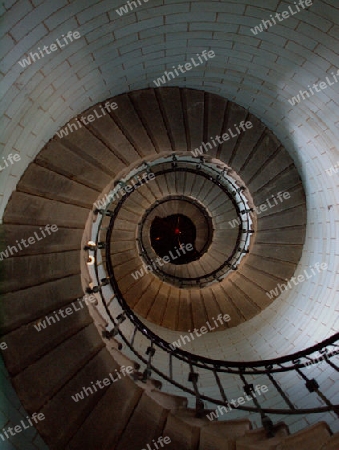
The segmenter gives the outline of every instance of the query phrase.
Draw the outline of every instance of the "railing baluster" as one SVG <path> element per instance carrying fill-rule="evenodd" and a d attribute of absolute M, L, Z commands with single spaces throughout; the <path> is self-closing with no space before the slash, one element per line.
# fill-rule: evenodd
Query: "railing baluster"
<path fill-rule="evenodd" d="M 306 387 L 310 393 L 315 392 L 332 411 L 339 417 L 339 408 L 331 403 L 329 399 L 320 391 L 319 387 L 320 387 L 318 383 L 315 378 L 310 379 L 298 368 L 296 368 L 296 370 L 306 383 L 305 384 Z"/>
<path fill-rule="evenodd" d="M 172 353 L 169 353 L 169 375 L 171 380 L 173 380 L 173 366 L 172 357 Z"/>
<path fill-rule="evenodd" d="M 130 343 L 132 347 L 134 347 L 134 343 L 136 335 L 136 334 L 138 330 L 137 326 L 135 325 L 132 336 L 131 341 Z"/>
<path fill-rule="evenodd" d="M 259 402 L 254 394 L 254 388 L 253 384 L 249 384 L 242 373 L 239 374 L 241 378 L 244 383 L 244 393 L 251 396 L 253 401 L 256 406 L 261 417 L 262 425 L 266 431 L 267 436 L 268 438 L 276 436 L 275 435 L 274 430 L 274 426 L 272 421 L 262 410 L 261 406 Z"/>
<path fill-rule="evenodd" d="M 219 375 L 218 374 L 215 366 L 214 365 L 213 372 L 215 376 L 218 387 L 221 394 L 221 396 L 224 402 L 228 404 L 228 400 L 222 385 L 220 379 Z"/>
<path fill-rule="evenodd" d="M 327 347 L 320 352 L 322 355 L 322 357 L 326 362 L 329 365 L 338 372 L 339 372 L 339 367 L 334 364 L 330 359 L 328 354 Z"/>
<path fill-rule="evenodd" d="M 267 375 L 270 380 L 277 390 L 288 406 L 293 410 L 297 409 L 295 407 L 283 390 L 281 388 L 279 384 L 272 375 L 272 374 L 268 372 Z"/>
<path fill-rule="evenodd" d="M 328 357 L 326 357 L 324 358 L 327 364 L 329 365 L 338 372 L 339 372 L 339 367 L 334 364 Z"/>
<path fill-rule="evenodd" d="M 192 382 L 196 398 L 196 415 L 197 417 L 201 416 L 202 413 L 204 409 L 204 404 L 202 400 L 201 401 L 201 396 L 198 387 L 198 382 L 199 374 L 194 372 L 194 369 L 192 364 L 189 360 L 190 370 L 188 381 Z"/>
<path fill-rule="evenodd" d="M 143 373 L 143 381 L 145 381 L 150 378 L 150 377 L 152 373 L 152 359 L 155 353 L 155 350 L 153 341 L 151 341 L 151 346 L 148 347 L 146 351 L 146 355 L 148 355 L 148 359 L 147 366 Z"/>

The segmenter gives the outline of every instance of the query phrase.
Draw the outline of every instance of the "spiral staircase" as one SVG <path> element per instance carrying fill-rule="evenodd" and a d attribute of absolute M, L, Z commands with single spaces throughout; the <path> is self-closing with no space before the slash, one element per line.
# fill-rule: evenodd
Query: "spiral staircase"
<path fill-rule="evenodd" d="M 58 225 L 58 232 L 3 261 L 6 278 L 2 285 L 2 335 L 12 352 L 3 354 L 14 387 L 27 413 L 42 412 L 47 418 L 36 425 L 40 434 L 51 449 L 145 449 L 161 436 L 170 436 L 171 442 L 165 448 L 201 450 L 223 449 L 334 450 L 339 448 L 339 437 L 327 423 L 337 421 L 338 409 L 302 368 L 312 352 L 335 348 L 336 337 L 304 353 L 269 362 L 240 363 L 200 359 L 206 356 L 168 348 L 168 343 L 153 331 L 167 329 L 180 334 L 201 327 L 219 315 L 228 314 L 232 320 L 221 325 L 215 333 L 224 333 L 258 315 L 274 301 L 266 294 L 293 276 L 301 256 L 305 235 L 306 213 L 304 190 L 297 170 L 290 156 L 270 130 L 245 109 L 214 94 L 192 89 L 162 88 L 140 90 L 109 99 L 118 103 L 118 109 L 62 138 L 55 136 L 41 151 L 24 173 L 6 208 L 3 227 L 7 243 L 27 238 L 47 223 Z M 179 213 L 187 216 L 196 226 L 197 248 L 203 254 L 199 259 L 180 265 L 169 263 L 163 268 L 155 267 L 136 280 L 131 275 L 154 260 L 156 254 L 151 244 L 148 231 L 155 216 L 165 218 Z M 263 378 L 267 372 L 272 388 L 273 404 L 253 404 L 238 408 L 245 416 L 230 420 L 210 421 L 206 415 L 216 407 L 228 404 L 227 394 L 236 378 L 249 394 L 258 374 Z M 70 305 L 86 291 L 97 296 L 94 304 L 37 332 L 36 325 L 47 315 Z M 133 374 L 77 402 L 71 397 L 94 380 L 101 379 L 124 364 L 133 366 Z M 240 121 L 251 121 L 252 128 L 196 157 L 190 152 L 214 136 L 221 135 Z M 297 378 L 301 397 L 318 396 L 311 408 L 296 405 L 296 398 L 280 382 L 280 371 Z M 103 199 L 127 184 L 134 176 L 153 173 L 154 178 L 126 195 L 103 204 Z M 289 430 L 289 416 L 297 413 L 302 414 L 308 411 L 316 416 L 312 425 L 291 434 Z M 255 209 L 279 192 L 288 192 L 291 197 L 258 215 Z M 214 387 L 209 395 L 200 391 L 205 381 Z M 253 413 L 259 414 L 263 424 L 254 426 L 251 419 Z M 335 358 L 325 358 L 325 362 L 337 373 Z M 238 218 L 240 226 L 232 227 L 229 222 Z M 100 105 L 95 105 L 83 114 L 89 115 Z"/>

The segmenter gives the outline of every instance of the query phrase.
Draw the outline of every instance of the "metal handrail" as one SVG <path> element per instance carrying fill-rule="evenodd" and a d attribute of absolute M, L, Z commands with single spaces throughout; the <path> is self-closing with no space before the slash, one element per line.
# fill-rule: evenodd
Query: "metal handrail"
<path fill-rule="evenodd" d="M 257 361 L 231 361 L 217 360 L 194 354 L 178 348 L 174 350 L 170 344 L 151 331 L 134 313 L 124 299 L 114 275 L 114 270 L 110 258 L 111 233 L 114 225 L 114 221 L 127 196 L 120 200 L 114 211 L 109 211 L 110 219 L 109 225 L 105 231 L 106 236 L 105 243 L 107 277 L 113 290 L 115 299 L 134 328 L 132 340 L 128 340 L 121 330 L 118 319 L 113 316 L 103 293 L 97 263 L 100 258 L 98 245 L 102 222 L 108 210 L 108 206 L 103 210 L 98 210 L 97 226 L 93 240 L 95 245 L 92 249 L 96 263 L 94 269 L 97 285 L 94 289 L 100 296 L 106 312 L 121 339 L 147 368 L 147 373 L 154 372 L 162 378 L 187 393 L 196 397 L 198 401 L 205 400 L 218 405 L 227 405 L 228 403 L 224 394 L 218 374 L 230 374 L 238 376 L 245 381 L 246 387 L 250 386 L 244 377 L 250 375 L 264 375 L 268 377 L 288 407 L 288 409 L 282 408 L 266 408 L 259 406 L 238 405 L 237 409 L 252 412 L 260 412 L 263 419 L 263 414 L 298 414 L 334 412 L 339 416 L 339 405 L 333 405 L 320 390 L 315 379 L 309 379 L 302 371 L 312 360 L 311 355 L 317 352 L 323 352 L 323 360 L 335 370 L 339 371 L 338 367 L 330 361 L 331 357 L 339 353 L 339 332 L 321 342 L 303 350 L 277 358 Z M 221 399 L 211 397 L 198 392 L 196 383 L 193 390 L 174 379 L 171 368 L 173 358 L 185 363 L 192 375 L 194 368 L 212 371 L 216 377 L 217 383 L 221 389 Z M 305 385 L 310 392 L 315 392 L 326 406 L 318 406 L 314 408 L 296 408 L 281 387 L 274 378 L 272 374 L 295 371 L 297 375 L 307 383 Z M 168 376 L 152 364 L 152 357 L 157 348 L 167 353 L 170 360 L 170 372 Z M 137 351 L 134 346 L 134 339 L 137 331 L 147 338 L 149 342 L 148 347 L 152 347 L 152 354 L 146 358 Z M 328 352 L 329 347 L 337 348 L 336 352 Z"/>

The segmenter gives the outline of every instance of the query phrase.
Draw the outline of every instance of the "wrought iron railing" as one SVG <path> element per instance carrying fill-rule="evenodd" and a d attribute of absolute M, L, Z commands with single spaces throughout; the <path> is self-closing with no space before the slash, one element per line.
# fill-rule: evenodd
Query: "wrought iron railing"
<path fill-rule="evenodd" d="M 262 422 L 268 433 L 272 433 L 273 423 L 268 415 L 274 414 L 283 415 L 299 415 L 330 412 L 339 417 L 339 405 L 332 402 L 321 389 L 321 384 L 311 375 L 307 368 L 324 362 L 335 373 L 339 372 L 339 368 L 334 359 L 339 353 L 339 333 L 317 344 L 302 351 L 275 359 L 243 362 L 217 360 L 190 353 L 172 346 L 153 332 L 141 321 L 124 300 L 114 273 L 114 268 L 110 259 L 111 243 L 111 232 L 118 213 L 126 198 L 125 196 L 118 203 L 114 210 L 110 210 L 109 204 L 103 209 L 95 211 L 96 217 L 92 229 L 92 240 L 85 248 L 94 264 L 88 267 L 93 281 L 87 292 L 95 292 L 101 301 L 102 311 L 109 318 L 110 324 L 105 333 L 106 338 L 116 337 L 121 340 L 143 365 L 144 369 L 142 377 L 144 381 L 154 376 L 162 379 L 195 398 L 197 413 L 203 414 L 204 400 L 215 405 L 230 406 L 228 390 L 230 380 L 242 385 L 243 390 L 253 403 L 253 407 L 247 404 L 238 404 L 237 409 L 260 414 Z M 288 388 L 284 386 L 284 375 L 294 375 L 306 393 L 314 395 L 313 406 L 298 405 L 296 398 L 292 397 Z M 267 382 L 274 393 L 274 397 L 277 393 L 279 408 L 265 405 L 264 397 L 258 398 L 255 394 L 255 384 L 258 380 Z M 201 384 L 205 372 L 212 373 L 215 380 L 215 395 L 206 395 L 202 392 L 204 388 Z M 184 367 L 184 371 L 188 376 L 186 384 L 175 373 L 175 368 Z M 200 161 L 195 170 L 199 171 L 204 162 Z M 248 231 L 251 231 L 251 222 L 248 218 Z M 177 159 L 176 164 L 172 169 L 179 170 Z M 103 227 L 103 220 L 110 221 Z M 316 353 L 321 354 L 314 359 Z M 218 172 L 216 178 L 221 176 Z"/>

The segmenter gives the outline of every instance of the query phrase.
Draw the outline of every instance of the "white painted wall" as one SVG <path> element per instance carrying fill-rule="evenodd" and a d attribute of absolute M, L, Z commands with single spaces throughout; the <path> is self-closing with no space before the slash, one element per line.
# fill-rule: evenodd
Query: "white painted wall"
<path fill-rule="evenodd" d="M 247 108 L 272 129 L 293 157 L 303 179 L 307 196 L 308 216 L 306 243 L 298 273 L 318 262 L 327 262 L 330 267 L 327 271 L 283 295 L 261 314 L 250 321 L 226 332 L 209 335 L 194 342 L 194 351 L 208 350 L 210 356 L 232 359 L 268 358 L 293 352 L 315 343 L 338 331 L 338 234 L 339 208 L 338 175 L 329 176 L 324 172 L 339 161 L 339 115 L 339 82 L 293 107 L 287 99 L 316 82 L 323 81 L 339 68 L 339 8 L 336 0 L 319 0 L 310 7 L 255 37 L 249 29 L 276 12 L 286 10 L 293 1 L 267 0 L 192 1 L 178 0 L 153 0 L 120 17 L 114 9 L 124 4 L 122 0 L 44 0 L 5 0 L 0 10 L 4 17 L 0 88 L 2 117 L 1 155 L 5 157 L 10 153 L 20 153 L 22 160 L 0 173 L 0 213 L 1 217 L 11 194 L 24 170 L 54 133 L 72 117 L 99 101 L 124 92 L 154 85 L 153 80 L 174 65 L 180 64 L 204 49 L 215 51 L 215 58 L 167 84 L 201 89 L 221 95 Z M 82 34 L 80 39 L 23 69 L 18 63 L 28 52 L 52 43 L 63 34 L 77 30 Z"/>

